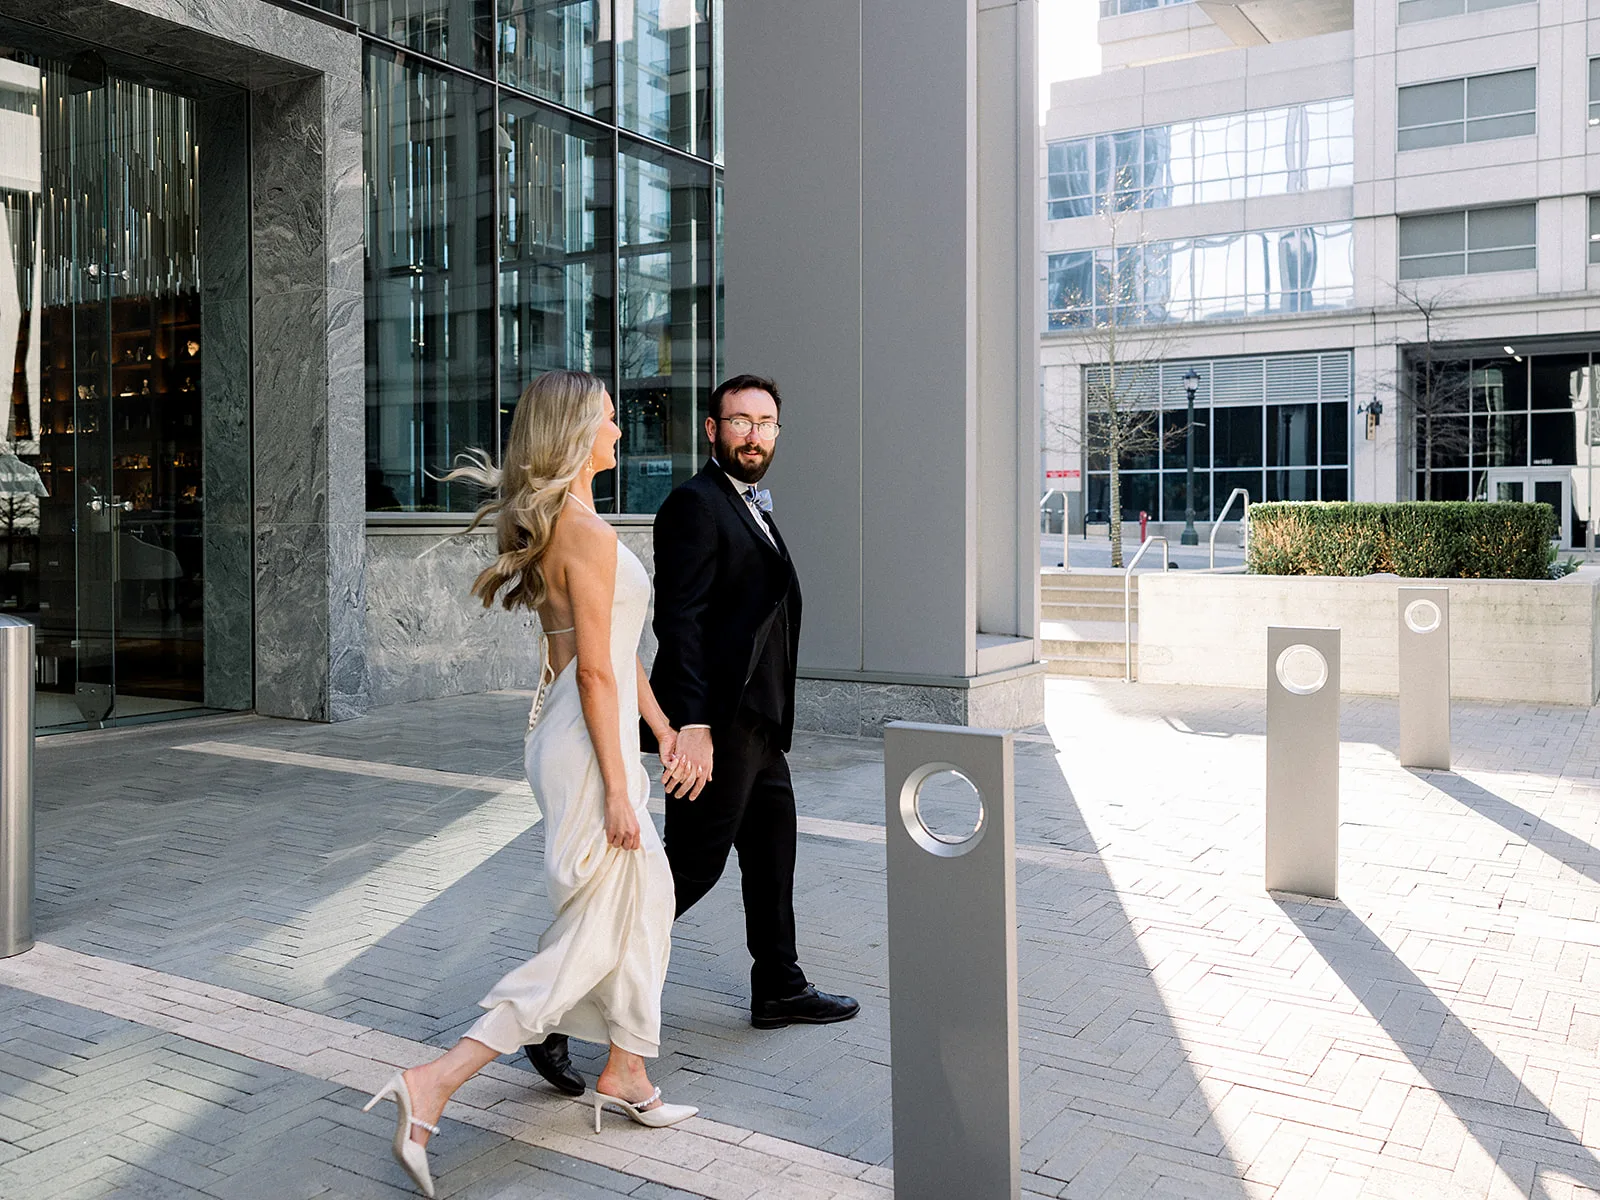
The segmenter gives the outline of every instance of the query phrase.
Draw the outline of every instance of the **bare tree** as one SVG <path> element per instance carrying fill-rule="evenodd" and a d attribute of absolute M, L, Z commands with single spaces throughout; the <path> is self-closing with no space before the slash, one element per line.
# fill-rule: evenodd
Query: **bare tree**
<path fill-rule="evenodd" d="M 1449 323 L 1443 314 L 1454 303 L 1454 291 L 1425 290 L 1416 284 L 1396 284 L 1394 288 L 1398 306 L 1420 321 L 1419 337 L 1397 337 L 1395 343 L 1404 357 L 1398 375 L 1372 381 L 1373 392 L 1386 392 L 1405 403 L 1396 407 L 1413 422 L 1422 477 L 1422 500 L 1433 500 L 1435 463 L 1440 459 L 1467 455 L 1470 448 L 1470 421 L 1471 377 L 1460 356 L 1445 347 Z"/>
<path fill-rule="evenodd" d="M 1122 466 L 1125 459 L 1154 452 L 1163 444 L 1182 438 L 1188 426 L 1163 432 L 1160 402 L 1160 364 L 1168 358 L 1173 339 L 1163 314 L 1147 295 L 1145 272 L 1150 259 L 1147 241 L 1125 242 L 1120 236 L 1123 213 L 1106 214 L 1109 234 L 1105 260 L 1096 254 L 1089 287 L 1070 290 L 1065 297 L 1068 308 L 1079 315 L 1078 340 L 1084 351 L 1082 423 L 1070 421 L 1058 412 L 1046 415 L 1046 440 L 1058 448 L 1080 448 L 1089 459 L 1105 458 L 1108 472 L 1108 521 L 1113 567 L 1122 567 Z"/>

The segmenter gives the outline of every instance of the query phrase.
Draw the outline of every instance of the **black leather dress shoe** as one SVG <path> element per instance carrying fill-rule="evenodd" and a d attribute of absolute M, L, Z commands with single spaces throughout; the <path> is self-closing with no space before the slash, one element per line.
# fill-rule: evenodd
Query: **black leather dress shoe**
<path fill-rule="evenodd" d="M 826 1024 L 848 1020 L 856 1016 L 860 1009 L 859 1003 L 853 998 L 819 992 L 814 985 L 808 985 L 804 991 L 790 998 L 775 1000 L 755 1000 L 752 1005 L 752 1026 L 764 1029 L 778 1028 L 793 1024 Z"/>
<path fill-rule="evenodd" d="M 552 1034 L 541 1043 L 525 1045 L 524 1050 L 529 1060 L 539 1074 L 560 1092 L 573 1097 L 582 1096 L 587 1089 L 585 1080 L 571 1065 L 568 1048 L 568 1038 L 564 1035 Z"/>

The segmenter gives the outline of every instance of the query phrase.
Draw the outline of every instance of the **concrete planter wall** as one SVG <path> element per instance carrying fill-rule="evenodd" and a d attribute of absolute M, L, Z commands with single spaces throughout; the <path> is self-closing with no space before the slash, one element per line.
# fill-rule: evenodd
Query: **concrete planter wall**
<path fill-rule="evenodd" d="M 1333 626 L 1342 629 L 1342 676 L 1345 691 L 1389 696 L 1397 692 L 1397 589 L 1401 584 L 1448 585 L 1451 595 L 1451 663 L 1453 695 L 1463 698 L 1593 705 L 1600 697 L 1600 567 L 1589 566 L 1559 581 L 1403 580 L 1391 575 L 1345 578 L 1171 572 L 1142 574 L 1139 581 L 1138 677 L 1143 682 L 1260 688 L 1265 686 L 1266 628 L 1271 625 Z"/>

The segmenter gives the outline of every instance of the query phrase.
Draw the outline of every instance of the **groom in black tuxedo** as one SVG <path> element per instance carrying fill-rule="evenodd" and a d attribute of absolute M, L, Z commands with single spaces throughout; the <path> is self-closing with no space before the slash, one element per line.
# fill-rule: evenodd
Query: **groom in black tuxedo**
<path fill-rule="evenodd" d="M 797 813 L 786 755 L 791 743 L 801 606 L 798 578 L 772 515 L 770 496 L 756 486 L 769 468 L 780 428 L 781 398 L 773 380 L 739 374 L 716 387 L 704 428 L 713 456 L 700 473 L 670 493 L 654 522 L 655 630 L 659 645 L 651 675 L 652 689 L 678 734 L 678 763 L 666 775 L 665 849 L 674 874 L 677 914 L 687 911 L 718 882 L 731 849 L 738 850 L 751 969 L 752 1024 L 761 1029 L 849 1020 L 860 1010 L 855 999 L 818 992 L 798 965 L 793 904 Z M 565 1038 L 558 1035 L 526 1051 L 540 1074 L 563 1091 L 580 1095 L 584 1081 L 571 1067 Z"/>

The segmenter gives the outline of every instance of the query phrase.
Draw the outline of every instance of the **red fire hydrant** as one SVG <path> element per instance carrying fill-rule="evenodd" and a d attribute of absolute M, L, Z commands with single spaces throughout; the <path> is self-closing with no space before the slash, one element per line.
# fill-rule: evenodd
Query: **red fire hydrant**
<path fill-rule="evenodd" d="M 1148 522 L 1148 512 L 1141 510 L 1139 515 L 1140 535 L 1140 541 L 1142 545 L 1148 539 L 1148 534 L 1147 530 Z"/>

